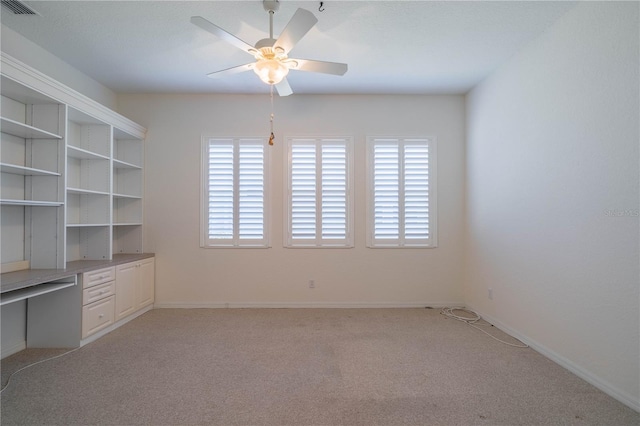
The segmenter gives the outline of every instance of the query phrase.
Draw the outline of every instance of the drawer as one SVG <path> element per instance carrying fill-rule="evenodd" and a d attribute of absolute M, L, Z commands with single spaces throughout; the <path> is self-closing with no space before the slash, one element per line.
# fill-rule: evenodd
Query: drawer
<path fill-rule="evenodd" d="M 88 304 L 102 299 L 115 294 L 115 285 L 114 281 L 112 281 L 107 283 L 94 286 L 83 290 L 83 306 Z"/>
<path fill-rule="evenodd" d="M 87 288 L 110 281 L 113 281 L 115 278 L 115 267 L 106 268 L 97 270 L 83 273 L 82 276 L 83 288 Z"/>
<path fill-rule="evenodd" d="M 109 297 L 90 304 L 83 307 L 82 322 L 82 338 L 85 338 L 113 324 L 114 320 L 115 305 L 114 301 L 116 296 L 111 296 Z"/>

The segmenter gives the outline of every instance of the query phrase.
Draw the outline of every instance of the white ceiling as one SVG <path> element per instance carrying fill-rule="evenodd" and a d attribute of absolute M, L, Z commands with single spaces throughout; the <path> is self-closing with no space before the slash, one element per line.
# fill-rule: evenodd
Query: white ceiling
<path fill-rule="evenodd" d="M 320 2 L 280 0 L 280 10 L 274 15 L 274 34 L 276 38 L 299 6 L 312 11 L 319 21 L 290 53 L 291 57 L 348 63 L 349 69 L 343 77 L 292 70 L 288 78 L 294 93 L 361 94 L 420 94 L 465 93 L 526 44 L 541 34 L 576 3 L 560 1 L 514 2 L 504 1 L 324 1 L 324 11 L 319 11 Z M 21 34 L 115 92 L 142 93 L 192 92 L 203 93 L 268 93 L 268 87 L 251 71 L 218 79 L 207 78 L 207 73 L 251 62 L 252 57 L 190 23 L 190 16 L 200 15 L 250 44 L 268 36 L 269 18 L 260 1 L 25 1 L 39 16 L 15 15 L 2 8 L 1 24 Z"/>

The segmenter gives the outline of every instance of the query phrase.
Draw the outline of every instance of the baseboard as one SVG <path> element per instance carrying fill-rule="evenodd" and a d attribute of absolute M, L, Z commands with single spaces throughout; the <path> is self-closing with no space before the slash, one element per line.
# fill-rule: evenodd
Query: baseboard
<path fill-rule="evenodd" d="M 24 340 L 20 342 L 17 342 L 8 347 L 3 346 L 0 354 L 0 358 L 3 359 L 14 354 L 26 349 L 27 345 L 26 344 L 26 340 Z"/>
<path fill-rule="evenodd" d="M 154 304 L 154 308 L 171 308 L 184 309 L 207 308 L 213 309 L 226 308 L 271 308 L 275 309 L 290 308 L 376 308 L 423 308 L 427 307 L 436 308 L 440 308 L 450 306 L 461 306 L 462 302 L 428 302 L 423 302 L 215 302 L 205 303 L 183 302 L 163 302 Z"/>
<path fill-rule="evenodd" d="M 602 380 L 565 357 L 515 330 L 498 320 L 477 310 L 471 305 L 467 305 L 468 308 L 479 314 L 482 318 L 501 330 L 516 338 L 530 346 L 534 350 L 563 367 L 608 395 L 636 411 L 640 412 L 640 401 L 636 400 L 630 395 L 623 391 L 621 391 L 610 384 Z"/>

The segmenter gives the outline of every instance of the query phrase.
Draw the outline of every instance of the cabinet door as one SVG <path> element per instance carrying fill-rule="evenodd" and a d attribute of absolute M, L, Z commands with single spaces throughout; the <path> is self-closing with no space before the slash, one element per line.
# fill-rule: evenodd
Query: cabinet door
<path fill-rule="evenodd" d="M 138 267 L 139 279 L 137 285 L 137 308 L 139 309 L 154 303 L 154 292 L 155 264 L 154 259 L 146 259 L 137 264 L 140 266 Z"/>
<path fill-rule="evenodd" d="M 137 262 L 120 265 L 116 267 L 116 320 L 119 320 L 127 316 L 136 310 L 136 285 L 138 268 L 136 267 Z"/>

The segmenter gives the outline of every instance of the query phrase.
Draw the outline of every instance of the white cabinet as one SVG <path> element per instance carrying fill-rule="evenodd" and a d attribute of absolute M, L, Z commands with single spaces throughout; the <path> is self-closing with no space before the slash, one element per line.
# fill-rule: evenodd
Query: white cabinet
<path fill-rule="evenodd" d="M 114 280 L 116 275 L 115 272 L 115 266 L 98 270 L 82 273 L 83 300 L 82 315 L 82 339 L 86 338 L 112 325 L 115 321 L 115 294 L 116 288 Z"/>
<path fill-rule="evenodd" d="M 116 320 L 122 319 L 154 303 L 154 292 L 155 262 L 153 258 L 124 264 L 116 266 Z"/>

